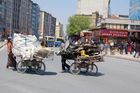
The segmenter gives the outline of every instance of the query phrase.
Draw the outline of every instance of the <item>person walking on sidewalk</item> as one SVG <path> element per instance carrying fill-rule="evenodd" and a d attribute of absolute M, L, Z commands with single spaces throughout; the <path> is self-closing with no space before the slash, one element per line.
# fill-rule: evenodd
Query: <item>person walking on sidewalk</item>
<path fill-rule="evenodd" d="M 100 51 L 101 55 L 104 49 L 104 44 L 102 42 L 100 45 Z"/>
<path fill-rule="evenodd" d="M 120 54 L 123 54 L 123 48 L 124 46 L 122 41 L 121 44 L 119 46 Z"/>
<path fill-rule="evenodd" d="M 136 44 L 135 47 L 135 51 L 134 58 L 135 58 L 137 54 L 137 58 L 140 54 L 139 55 L 140 49 L 140 48 L 139 44 Z"/>

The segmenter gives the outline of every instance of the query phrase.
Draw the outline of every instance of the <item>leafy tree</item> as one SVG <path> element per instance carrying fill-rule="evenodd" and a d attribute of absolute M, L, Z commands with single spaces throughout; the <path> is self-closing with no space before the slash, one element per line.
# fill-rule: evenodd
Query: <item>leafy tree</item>
<path fill-rule="evenodd" d="M 68 36 L 72 36 L 77 34 L 81 31 L 89 28 L 90 27 L 90 23 L 91 23 L 88 16 L 79 15 L 76 15 L 69 17 L 69 21 L 68 19 L 69 24 L 67 26 L 67 32 Z"/>

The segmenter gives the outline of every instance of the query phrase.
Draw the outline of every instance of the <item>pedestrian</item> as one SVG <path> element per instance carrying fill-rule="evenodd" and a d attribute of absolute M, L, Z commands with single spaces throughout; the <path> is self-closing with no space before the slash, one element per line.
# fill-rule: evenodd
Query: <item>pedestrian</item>
<path fill-rule="evenodd" d="M 61 44 L 60 48 L 61 54 L 62 52 L 61 57 L 62 68 L 62 72 L 65 72 L 70 70 L 70 66 L 66 63 L 66 59 L 65 56 L 67 55 L 62 53 L 65 52 L 65 47 L 64 40 Z M 67 70 L 66 71 L 66 69 L 67 69 Z"/>
<path fill-rule="evenodd" d="M 102 42 L 100 45 L 100 49 L 101 55 L 104 49 L 104 44 Z"/>
<path fill-rule="evenodd" d="M 124 54 L 123 53 L 124 46 L 122 41 L 121 44 L 119 46 L 120 54 Z"/>
<path fill-rule="evenodd" d="M 124 46 L 125 54 L 128 54 L 128 43 L 126 42 L 125 41 Z"/>
<path fill-rule="evenodd" d="M 108 49 L 109 45 L 108 47 L 107 41 L 104 46 L 105 53 L 107 56 Z"/>
<path fill-rule="evenodd" d="M 112 40 L 110 43 L 110 54 L 113 55 L 114 55 L 114 51 L 115 53 L 114 48 L 114 42 Z"/>
<path fill-rule="evenodd" d="M 135 58 L 137 54 L 137 57 L 139 57 L 139 53 L 140 49 L 139 44 L 136 44 L 135 48 L 135 52 L 134 57 Z"/>
<path fill-rule="evenodd" d="M 6 68 L 9 68 L 9 66 L 12 67 L 14 67 L 15 71 L 16 69 L 16 60 L 14 59 L 16 59 L 12 51 L 12 46 L 13 48 L 11 37 L 8 37 L 7 44 L 7 50 L 8 58 Z"/>
<path fill-rule="evenodd" d="M 12 51 L 12 46 L 13 48 L 12 43 L 11 37 L 8 37 L 7 44 L 7 51 L 9 55 L 10 51 Z"/>

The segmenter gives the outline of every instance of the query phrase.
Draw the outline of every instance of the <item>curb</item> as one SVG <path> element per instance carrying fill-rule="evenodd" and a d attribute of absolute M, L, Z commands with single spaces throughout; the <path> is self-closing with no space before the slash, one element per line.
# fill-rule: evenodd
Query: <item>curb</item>
<path fill-rule="evenodd" d="M 118 56 L 110 55 L 105 56 L 108 57 L 109 57 L 122 59 L 131 61 L 140 62 L 140 59 L 134 58 L 129 58 Z"/>

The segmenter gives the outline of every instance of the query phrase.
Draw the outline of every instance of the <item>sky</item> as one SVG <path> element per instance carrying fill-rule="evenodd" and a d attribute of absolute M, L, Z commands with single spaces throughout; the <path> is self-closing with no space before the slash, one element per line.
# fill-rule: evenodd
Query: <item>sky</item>
<path fill-rule="evenodd" d="M 39 4 L 41 9 L 42 10 L 47 12 L 51 14 L 55 17 L 56 17 L 58 21 L 60 21 L 63 25 L 64 23 L 64 28 L 67 23 L 68 17 L 73 15 L 76 14 L 77 6 L 77 0 L 33 0 L 34 2 Z M 129 0 L 111 0 L 110 6 L 111 8 L 111 14 L 123 14 L 128 15 L 129 13 Z"/>

